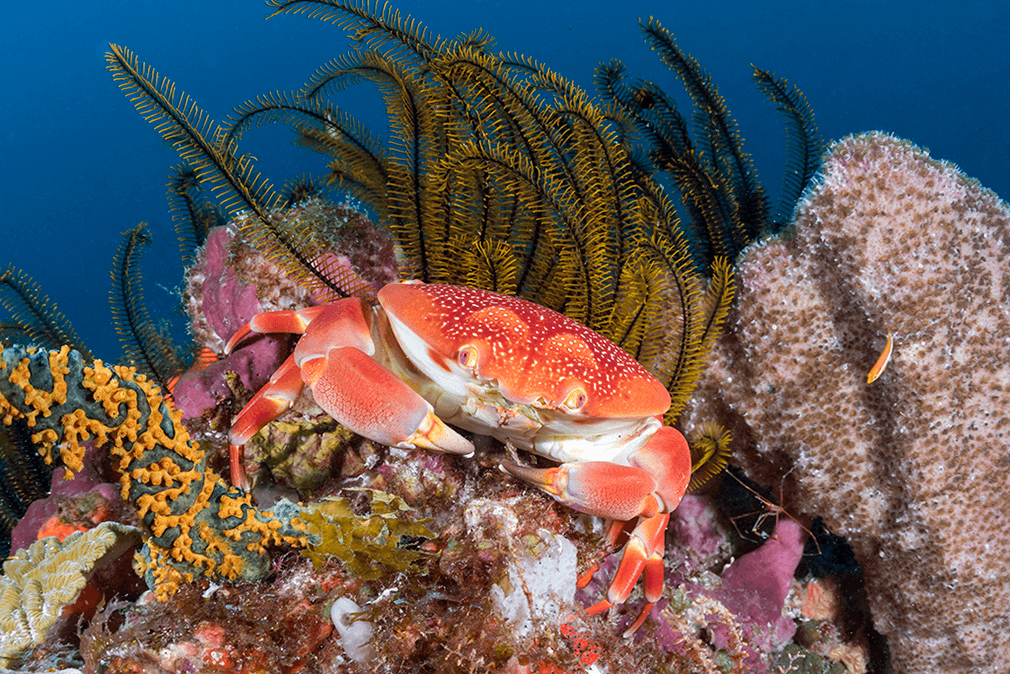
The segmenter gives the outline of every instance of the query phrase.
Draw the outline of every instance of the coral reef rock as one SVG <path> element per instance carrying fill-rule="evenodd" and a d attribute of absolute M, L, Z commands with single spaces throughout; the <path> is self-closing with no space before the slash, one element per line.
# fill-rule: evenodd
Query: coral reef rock
<path fill-rule="evenodd" d="M 687 425 L 717 418 L 738 438 L 735 455 L 753 478 L 784 488 L 791 510 L 822 516 L 830 531 L 848 537 L 864 570 L 875 628 L 887 638 L 894 672 L 990 672 L 1009 659 L 1010 597 L 1010 534 L 1004 515 L 1010 511 L 1007 392 L 1010 387 L 1010 269 L 1005 262 L 1010 245 L 1010 211 L 1003 201 L 949 164 L 931 159 L 925 149 L 876 131 L 836 141 L 817 180 L 797 207 L 793 228 L 749 250 L 739 265 L 739 303 L 717 348 Z M 894 350 L 887 369 L 874 383 L 867 383 L 867 374 L 892 333 Z"/>

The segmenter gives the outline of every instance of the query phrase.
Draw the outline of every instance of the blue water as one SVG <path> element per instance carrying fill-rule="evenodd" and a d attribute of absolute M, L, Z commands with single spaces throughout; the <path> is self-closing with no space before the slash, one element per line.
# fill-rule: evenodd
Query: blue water
<path fill-rule="evenodd" d="M 339 28 L 299 16 L 280 16 L 264 22 L 268 11 L 260 1 L 116 0 L 89 3 L 58 1 L 17 4 L 5 9 L 1 40 L 0 157 L 0 229 L 5 237 L 0 265 L 12 263 L 30 273 L 98 355 L 114 360 L 119 352 L 108 308 L 109 270 L 121 233 L 141 220 L 150 223 L 155 239 L 144 260 L 146 298 L 153 313 L 170 313 L 182 269 L 164 191 L 167 174 L 178 160 L 117 89 L 103 65 L 108 41 L 127 46 L 190 94 L 217 120 L 223 120 L 235 105 L 264 92 L 298 89 L 318 66 L 348 50 L 349 42 Z M 861 130 L 886 129 L 929 148 L 934 157 L 950 160 L 1005 198 L 1010 198 L 1010 53 L 1006 39 L 1010 5 L 990 0 L 951 2 L 660 2 L 589 2 L 404 0 L 393 4 L 445 37 L 482 26 L 498 38 L 499 47 L 537 58 L 587 89 L 597 62 L 622 58 L 631 75 L 652 78 L 674 93 L 681 87 L 642 42 L 636 21 L 654 14 L 711 73 L 737 120 L 767 189 L 775 195 L 781 183 L 784 134 L 779 116 L 751 84 L 751 63 L 789 79 L 806 93 L 825 139 Z M 320 156 L 289 147 L 290 132 L 279 126 L 252 132 L 245 148 L 259 158 L 258 166 L 278 185 L 303 172 L 325 172 Z M 337 103 L 357 112 L 374 129 L 386 124 L 374 92 L 362 86 L 344 93 Z"/>

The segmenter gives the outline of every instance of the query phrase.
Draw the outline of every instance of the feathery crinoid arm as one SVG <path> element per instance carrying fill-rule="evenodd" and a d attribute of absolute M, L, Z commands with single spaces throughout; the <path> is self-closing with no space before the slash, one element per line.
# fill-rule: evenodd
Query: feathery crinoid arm
<path fill-rule="evenodd" d="M 761 92 L 770 100 L 776 103 L 779 111 L 786 119 L 787 166 L 785 172 L 784 186 L 777 215 L 778 224 L 782 226 L 792 220 L 793 212 L 805 187 L 813 178 L 820 164 L 825 143 L 818 133 L 812 109 L 803 93 L 795 85 L 790 87 L 785 79 L 777 77 L 772 73 L 754 67 L 753 77 Z"/>
<path fill-rule="evenodd" d="M 28 341 L 42 346 L 51 347 L 67 344 L 84 354 L 86 358 L 91 358 L 91 353 L 79 338 L 68 320 L 48 297 L 42 293 L 39 285 L 26 273 L 11 265 L 0 276 L 0 304 L 10 315 L 9 321 L 0 321 L 0 338 L 18 342 Z"/>
<path fill-rule="evenodd" d="M 153 378 L 162 387 L 177 373 L 185 369 L 185 364 L 170 336 L 158 329 L 146 308 L 139 265 L 143 249 L 152 240 L 144 222 L 125 232 L 113 262 L 112 279 L 113 285 L 110 295 L 114 327 L 124 347 L 125 362 L 133 365 L 141 372 Z"/>
<path fill-rule="evenodd" d="M 198 576 L 253 579 L 263 577 L 269 568 L 266 545 L 283 543 L 305 545 L 304 525 L 297 519 L 297 508 L 287 503 L 273 512 L 258 510 L 241 490 L 228 486 L 206 466 L 206 455 L 191 438 L 181 422 L 181 414 L 162 398 L 159 389 L 129 367 L 108 368 L 100 361 L 89 362 L 67 347 L 55 352 L 15 345 L 0 352 L 0 416 L 7 425 L 17 418 L 25 419 L 42 456 L 51 463 L 57 451 L 69 474 L 83 469 L 84 442 L 109 448 L 121 478 L 123 498 L 133 503 L 146 528 L 145 545 L 135 558 L 135 568 L 163 600 L 183 582 Z"/>
<path fill-rule="evenodd" d="M 44 498 L 49 494 L 52 475 L 52 471 L 35 451 L 25 424 L 15 422 L 9 426 L 0 425 L 0 485 L 0 556 L 5 558 L 9 557 L 13 529 L 25 515 L 30 505 L 38 499 Z"/>
<path fill-rule="evenodd" d="M 167 195 L 172 216 L 173 224 L 179 243 L 183 265 L 188 267 L 194 263 L 197 249 L 205 244 L 210 229 L 215 226 L 221 226 L 227 224 L 227 218 L 223 210 L 219 205 L 208 199 L 192 166 L 183 162 L 172 168 L 167 185 Z"/>
<path fill-rule="evenodd" d="M 750 155 L 743 151 L 742 141 L 737 124 L 709 74 L 696 59 L 679 48 L 673 35 L 656 20 L 651 17 L 648 22 L 641 22 L 646 41 L 659 56 L 680 78 L 695 107 L 693 116 L 699 157 L 708 173 L 719 176 L 727 184 L 720 192 L 722 196 L 731 200 L 735 217 L 724 225 L 730 257 L 734 257 L 739 251 L 763 232 L 767 222 L 768 212 L 767 199 L 757 177 Z"/>
<path fill-rule="evenodd" d="M 257 171 L 252 156 L 239 153 L 236 143 L 227 138 L 225 130 L 219 126 L 187 95 L 177 90 L 173 81 L 159 75 L 155 69 L 143 63 L 127 48 L 110 44 L 110 51 L 106 53 L 107 67 L 120 88 L 147 122 L 153 124 L 163 139 L 172 144 L 181 157 L 191 168 L 197 182 L 207 186 L 209 192 L 221 200 L 221 207 L 231 215 L 245 209 L 254 215 L 243 228 L 255 244 L 277 261 L 291 277 L 315 288 L 327 299 L 370 293 L 366 283 L 352 270 L 336 264 L 322 249 L 322 241 L 310 231 L 277 217 L 281 198 L 267 179 Z"/>

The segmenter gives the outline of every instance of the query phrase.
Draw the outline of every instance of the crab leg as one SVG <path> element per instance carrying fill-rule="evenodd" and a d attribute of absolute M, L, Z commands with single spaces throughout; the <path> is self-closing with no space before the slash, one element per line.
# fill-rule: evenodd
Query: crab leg
<path fill-rule="evenodd" d="M 662 597 L 664 569 L 663 565 L 664 537 L 670 514 L 666 513 L 651 517 L 641 518 L 633 531 L 625 548 L 618 570 L 608 588 L 607 598 L 587 609 L 588 615 L 595 615 L 627 600 L 639 577 L 644 576 L 644 593 L 646 601 L 632 625 L 625 631 L 624 636 L 630 636 L 643 624 L 653 606 Z"/>
<path fill-rule="evenodd" d="M 561 502 L 579 511 L 613 520 L 622 521 L 640 518 L 625 547 L 620 566 L 608 589 L 608 597 L 588 610 L 593 615 L 625 601 L 644 571 L 646 605 L 626 634 L 633 633 L 642 623 L 655 602 L 662 596 L 664 536 L 670 513 L 678 505 L 690 479 L 691 467 L 690 451 L 684 437 L 670 426 L 658 430 L 645 445 L 627 456 L 628 466 L 603 461 L 565 463 L 549 469 L 534 469 L 507 462 L 501 465 L 505 471 L 540 488 Z M 588 578 L 584 577 L 579 580 L 588 584 Z"/>
<path fill-rule="evenodd" d="M 369 354 L 374 354 L 375 350 L 371 337 L 367 309 L 360 299 L 352 298 L 333 304 L 308 307 L 295 311 L 277 311 L 257 314 L 234 334 L 225 347 L 225 355 L 230 354 L 236 346 L 255 333 L 306 333 L 310 324 L 314 326 L 312 332 L 301 339 L 295 350 L 275 372 L 268 383 L 246 404 L 233 421 L 230 440 L 233 445 L 243 445 L 264 426 L 284 413 L 300 395 L 304 382 L 301 370 L 304 360 L 318 356 L 311 351 L 326 350 L 331 346 L 353 346 Z"/>
<path fill-rule="evenodd" d="M 264 426 L 288 410 L 301 393 L 304 384 L 293 355 L 288 357 L 274 373 L 268 383 L 259 390 L 234 419 L 230 431 L 230 442 L 234 445 L 243 445 Z"/>
<path fill-rule="evenodd" d="M 258 391 L 233 420 L 229 440 L 230 473 L 232 484 L 248 492 L 249 482 L 245 470 L 243 458 L 245 443 L 263 427 L 287 411 L 300 394 L 304 385 L 293 355 L 288 357 L 274 373 L 268 383 Z"/>

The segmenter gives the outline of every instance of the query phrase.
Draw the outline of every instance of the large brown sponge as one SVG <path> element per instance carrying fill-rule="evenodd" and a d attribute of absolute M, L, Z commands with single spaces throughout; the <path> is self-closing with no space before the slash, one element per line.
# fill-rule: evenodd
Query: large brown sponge
<path fill-rule="evenodd" d="M 1010 212 L 1003 201 L 949 164 L 931 159 L 925 150 L 885 133 L 866 133 L 835 142 L 817 181 L 799 204 L 791 231 L 748 250 L 739 267 L 739 299 L 689 415 L 689 422 L 717 419 L 729 427 L 738 443 L 733 452 L 751 476 L 775 487 L 784 477 L 791 510 L 822 516 L 830 531 L 847 537 L 864 568 L 875 627 L 888 638 L 895 672 L 989 672 L 1009 660 L 1010 534 L 1005 517 L 1010 511 L 1010 317 Z M 867 375 L 891 332 L 895 346 L 889 366 L 876 382 L 867 383 Z"/>

